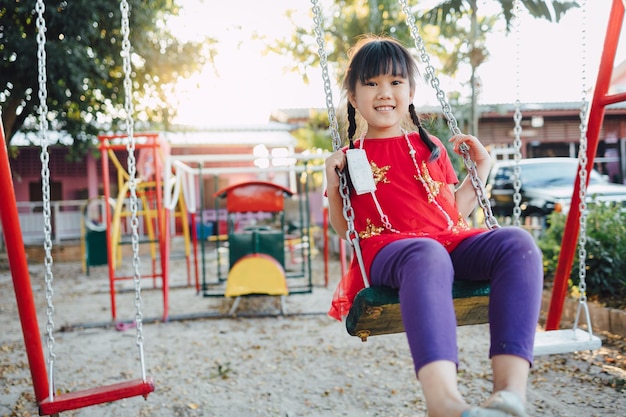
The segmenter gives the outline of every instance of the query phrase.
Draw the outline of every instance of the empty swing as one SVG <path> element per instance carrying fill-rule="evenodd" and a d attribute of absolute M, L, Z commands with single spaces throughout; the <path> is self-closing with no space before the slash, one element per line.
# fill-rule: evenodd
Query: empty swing
<path fill-rule="evenodd" d="M 364 287 L 356 296 L 346 318 L 346 329 L 350 335 L 359 337 L 364 342 L 370 336 L 403 332 L 404 328 L 401 317 L 398 290 L 384 287 L 371 287 L 367 279 L 359 245 L 359 237 L 354 225 L 354 213 L 351 207 L 347 175 L 341 172 L 339 189 L 343 202 L 343 212 L 347 225 L 346 239 L 350 242 L 356 259 L 362 272 Z M 490 287 L 489 281 L 470 282 L 454 281 L 452 293 L 458 325 L 482 324 L 488 322 L 488 307 Z M 592 334 L 588 311 L 587 312 L 588 333 L 576 328 L 578 320 L 573 331 L 565 330 L 542 332 L 536 336 L 535 355 L 599 348 L 599 340 Z M 406 0 L 399 0 L 420 57 L 426 66 L 426 71 L 453 136 L 461 133 L 456 120 L 441 88 L 419 32 Z M 330 78 L 328 74 L 328 65 L 322 26 L 322 16 L 317 0 L 312 0 L 316 39 L 318 47 L 334 152 L 341 149 L 341 140 L 338 130 L 338 123 L 333 103 Z M 462 144 L 461 149 L 463 160 L 484 216 L 485 225 L 491 230 L 500 227 L 494 217 L 481 180 L 478 176 L 474 162 L 470 158 L 468 148 Z M 579 312 L 586 307 L 583 299 L 579 307 Z"/>
<path fill-rule="evenodd" d="M 154 391 L 154 382 L 146 376 L 143 346 L 140 275 L 139 270 L 137 204 L 132 109 L 129 27 L 129 6 L 126 0 L 121 0 L 123 47 L 125 105 L 127 117 L 128 141 L 127 145 L 129 172 L 131 179 L 130 195 L 132 216 L 135 299 L 136 344 L 139 351 L 141 378 L 99 387 L 57 395 L 54 380 L 54 364 L 56 357 L 54 352 L 53 289 L 51 225 L 50 194 L 50 176 L 47 132 L 48 128 L 47 87 L 45 40 L 46 27 L 44 18 L 45 4 L 43 0 L 38 0 L 36 4 L 37 19 L 38 71 L 40 107 L 39 112 L 39 129 L 41 140 L 42 182 L 44 233 L 45 294 L 47 305 L 46 344 L 48 369 L 46 369 L 42 344 L 39 335 L 37 319 L 24 248 L 17 218 L 15 197 L 11 183 L 11 177 L 3 134 L 0 134 L 0 146 L 4 151 L 1 155 L 0 166 L 5 172 L 0 176 L 4 181 L 8 181 L 9 185 L 1 187 L 3 191 L 2 220 L 8 241 L 11 241 L 9 256 L 20 316 L 36 399 L 39 405 L 39 415 L 56 415 L 61 412 L 114 401 L 135 396 L 147 396 Z"/>
<path fill-rule="evenodd" d="M 579 296 L 577 310 L 572 328 L 537 332 L 535 338 L 535 347 L 534 352 L 535 356 L 597 349 L 601 347 L 601 340 L 593 332 L 586 293 L 586 220 L 587 216 L 586 201 L 587 173 L 587 124 L 589 105 L 587 98 L 586 73 L 586 29 L 587 3 L 583 0 L 582 6 L 581 41 L 582 48 L 581 61 L 582 76 L 581 89 L 582 93 L 579 130 L 579 170 L 580 202 L 579 207 L 580 211 L 579 224 L 580 232 L 578 238 L 579 262 Z M 514 116 L 514 161 L 513 182 L 514 190 L 513 199 L 515 204 L 513 213 L 514 226 L 520 226 L 521 208 L 521 188 L 522 184 L 520 178 L 521 170 L 519 164 L 521 157 L 521 139 L 522 129 L 521 122 L 522 118 L 520 97 L 520 73 L 519 69 L 520 57 L 520 1 L 516 0 L 515 6 L 516 62 L 516 96 Z M 582 314 L 584 314 L 587 330 L 580 329 L 578 325 Z"/>

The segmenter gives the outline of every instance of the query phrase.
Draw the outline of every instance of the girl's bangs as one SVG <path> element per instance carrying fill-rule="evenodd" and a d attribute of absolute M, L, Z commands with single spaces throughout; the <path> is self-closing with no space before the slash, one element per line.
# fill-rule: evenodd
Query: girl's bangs
<path fill-rule="evenodd" d="M 399 76 L 407 79 L 409 75 L 408 65 L 405 56 L 399 51 L 389 45 L 372 43 L 376 46 L 363 56 L 363 69 L 359 76 L 361 83 L 365 83 L 369 79 L 373 78 L 382 74 L 390 74 L 394 76 Z"/>

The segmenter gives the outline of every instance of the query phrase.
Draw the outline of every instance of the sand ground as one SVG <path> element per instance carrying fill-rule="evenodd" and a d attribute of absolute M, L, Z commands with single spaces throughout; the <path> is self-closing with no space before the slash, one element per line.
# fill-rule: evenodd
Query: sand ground
<path fill-rule="evenodd" d="M 233 300 L 220 297 L 204 297 L 187 285 L 187 267 L 183 259 L 172 259 L 170 277 L 172 288 L 169 294 L 169 322 L 160 322 L 163 312 L 162 292 L 151 288 L 150 280 L 143 280 L 142 309 L 146 322 L 143 327 L 146 373 L 155 380 L 156 390 L 145 400 L 139 397 L 62 413 L 67 416 L 212 416 L 219 417 L 378 416 L 393 417 L 426 415 L 420 384 L 416 380 L 404 334 L 373 337 L 365 343 L 347 334 L 342 324 L 331 319 L 325 314 L 339 275 L 339 262 L 334 258 L 329 265 L 329 287 L 324 287 L 324 266 L 320 254 L 313 261 L 313 292 L 286 297 L 286 316 L 277 315 L 280 304 L 275 297 L 253 297 L 244 299 L 238 308 L 239 318 L 226 317 Z M 55 369 L 57 392 L 66 392 L 115 383 L 141 376 L 134 329 L 117 330 L 111 324 L 111 307 L 106 267 L 92 267 L 88 276 L 78 263 L 58 263 L 53 266 L 54 279 Z M 537 357 L 530 379 L 528 400 L 530 416 L 626 416 L 626 371 L 623 344 L 609 335 L 601 335 L 606 343 L 599 351 Z M 3 270 L 0 274 L 0 378 L 0 416 L 25 416 L 38 415 L 10 273 Z M 491 384 L 488 351 L 488 325 L 458 327 L 461 364 L 459 378 L 461 391 L 471 403 L 478 404 L 489 396 Z M 44 346 L 46 311 L 43 265 L 31 264 L 30 270 Z M 133 292 L 127 290 L 131 282 L 119 282 L 116 302 L 119 319 L 130 319 L 134 316 Z M 214 263 L 211 259 L 205 279 L 214 280 Z M 143 261 L 141 271 L 150 270 Z"/>

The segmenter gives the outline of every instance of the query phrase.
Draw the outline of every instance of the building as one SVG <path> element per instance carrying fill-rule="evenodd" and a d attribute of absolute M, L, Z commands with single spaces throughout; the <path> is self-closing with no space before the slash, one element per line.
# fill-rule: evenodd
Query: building
<path fill-rule="evenodd" d="M 543 103 L 534 105 L 528 104 L 522 106 L 522 132 L 521 136 L 523 157 L 531 158 L 553 156 L 577 157 L 580 140 L 580 103 Z M 595 161 L 597 170 L 608 176 L 612 182 L 624 183 L 626 176 L 626 103 L 619 103 L 607 107 L 600 135 Z M 503 151 L 512 146 L 515 137 L 513 116 L 516 108 L 511 104 L 506 105 L 481 106 L 481 114 L 479 126 L 479 136 L 483 144 L 497 150 Z"/>

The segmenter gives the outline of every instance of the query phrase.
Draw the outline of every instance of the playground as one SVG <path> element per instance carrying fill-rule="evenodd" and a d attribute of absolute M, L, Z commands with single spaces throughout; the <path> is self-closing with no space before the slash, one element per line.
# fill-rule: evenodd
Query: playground
<path fill-rule="evenodd" d="M 326 313 L 341 268 L 336 256 L 329 261 L 330 282 L 327 289 L 323 284 L 324 265 L 321 253 L 312 261 L 314 284 L 313 293 L 292 295 L 286 298 L 286 316 L 280 316 L 278 299 L 269 296 L 244 298 L 238 309 L 238 319 L 226 316 L 233 300 L 196 295 L 187 287 L 170 291 L 170 310 L 172 317 L 186 312 L 190 319 L 144 324 L 147 373 L 154 379 L 156 389 L 145 401 L 141 396 L 61 413 L 65 416 L 214 416 L 218 417 L 355 416 L 417 416 L 425 414 L 419 383 L 415 379 L 404 333 L 370 338 L 366 343 L 348 335 L 343 325 L 328 317 Z M 68 301 L 55 310 L 56 333 L 57 387 L 64 393 L 134 378 L 138 371 L 134 342 L 134 329 L 116 329 L 110 324 L 105 327 L 92 325 L 109 317 L 109 284 L 106 267 L 93 267 L 87 277 L 79 263 L 57 263 L 53 266 L 56 278 L 55 291 Z M 604 346 L 596 351 L 537 357 L 529 386 L 529 411 L 531 416 L 621 416 L 626 408 L 626 362 L 624 341 L 601 334 Z M 0 416 L 38 416 L 26 356 L 9 272 L 3 270 L 0 274 L 0 318 L 3 323 L 0 338 L 0 373 L 2 380 L 0 395 Z M 461 358 L 459 379 L 462 392 L 475 404 L 485 400 L 491 386 L 486 325 L 458 327 Z M 43 265 L 33 264 L 31 268 L 39 321 L 45 322 L 46 303 L 43 285 Z M 162 307 L 161 292 L 148 287 L 143 292 L 144 317 L 160 317 Z M 171 282 L 173 286 L 186 282 L 186 266 L 183 259 L 171 261 Z M 122 317 L 132 313 L 132 292 L 122 290 L 118 295 L 118 314 Z M 210 311 L 218 317 L 194 319 L 193 314 L 206 316 Z M 91 327 L 76 327 L 75 323 L 92 323 Z"/>
<path fill-rule="evenodd" d="M 318 198 L 325 182 L 314 178 L 323 169 L 312 161 L 325 159 L 325 155 L 298 154 L 293 147 L 244 156 L 235 154 L 171 155 L 168 142 L 155 133 L 135 133 L 132 106 L 128 3 L 121 1 L 127 133 L 97 136 L 102 159 L 103 193 L 82 209 L 82 263 L 56 263 L 52 256 L 52 220 L 44 53 L 38 54 L 42 109 L 40 117 L 44 251 L 43 264 L 26 258 L 3 130 L 0 123 L 0 211 L 10 271 L 0 271 L 1 367 L 0 414 L 6 416 L 57 415 L 80 416 L 421 416 L 427 411 L 405 339 L 397 289 L 370 286 L 361 255 L 346 173 L 338 169 L 347 240 L 364 279 L 343 326 L 326 315 L 338 280 L 346 273 L 345 245 L 328 254 L 328 211 L 308 200 L 312 184 L 317 184 Z M 620 416 L 626 408 L 626 364 L 623 339 L 592 327 L 586 291 L 586 177 L 593 163 L 605 106 L 626 100 L 626 94 L 609 94 L 608 87 L 617 38 L 616 32 L 607 31 L 605 52 L 591 106 L 581 106 L 579 174 L 565 230 L 554 287 L 547 296 L 537 334 L 527 400 L 528 416 Z M 458 327 L 460 357 L 458 375 L 461 394 L 473 405 L 483 404 L 492 390 L 486 319 L 490 297 L 493 302 L 497 280 L 468 288 L 458 279 L 452 289 Z M 320 11 L 315 0 L 313 10 L 334 151 L 342 147 L 330 87 Z M 458 147 L 488 229 L 500 228 L 467 145 Z M 577 244 L 580 248 L 580 288 L 574 323 L 561 323 L 572 258 Z M 401 0 L 417 50 L 425 59 L 428 73 L 434 73 L 407 3 Z M 432 82 L 452 134 L 462 133 L 438 83 Z M 404 133 L 413 163 L 430 199 L 438 201 L 423 178 L 407 133 Z M 521 117 L 516 117 L 515 154 L 521 158 Z M 374 189 L 355 180 L 358 171 L 350 174 L 356 194 Z M 38 0 L 38 34 L 44 34 L 43 1 Z M 372 194 L 384 225 L 391 233 L 396 231 Z M 615 20 L 623 20 L 624 4 L 614 0 Z M 436 203 L 448 221 L 446 231 L 454 230 L 451 216 Z M 38 36 L 38 49 L 45 50 L 45 36 Z M 312 213 L 322 214 L 322 221 L 314 221 Z M 124 163 L 115 152 L 127 154 Z M 520 226 L 519 209 L 514 223 Z"/>

